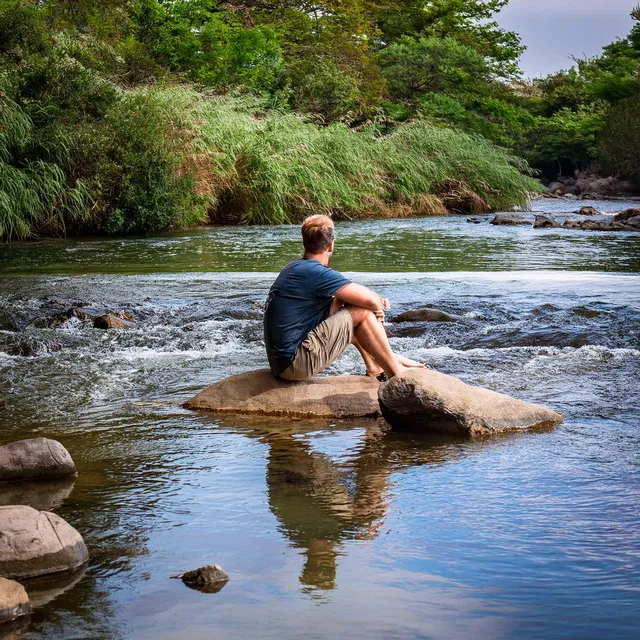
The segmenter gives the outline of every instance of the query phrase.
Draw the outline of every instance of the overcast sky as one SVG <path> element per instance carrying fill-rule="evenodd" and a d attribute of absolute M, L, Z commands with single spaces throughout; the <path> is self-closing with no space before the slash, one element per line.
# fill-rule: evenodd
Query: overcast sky
<path fill-rule="evenodd" d="M 600 54 L 602 47 L 616 39 L 627 35 L 633 24 L 629 14 L 639 0 L 510 0 L 509 5 L 495 18 L 501 27 L 518 32 L 527 48 L 521 59 L 521 67 L 525 76 L 537 77 L 572 66 L 571 56 L 581 57 Z"/>

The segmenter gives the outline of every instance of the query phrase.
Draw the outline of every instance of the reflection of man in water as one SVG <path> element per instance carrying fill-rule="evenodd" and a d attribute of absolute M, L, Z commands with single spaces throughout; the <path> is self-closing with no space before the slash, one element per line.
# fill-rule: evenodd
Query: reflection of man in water
<path fill-rule="evenodd" d="M 283 269 L 270 289 L 264 316 L 264 335 L 270 367 L 274 376 L 287 380 L 305 380 L 322 371 L 343 353 L 349 344 L 354 344 L 362 356 L 368 375 L 392 377 L 407 367 L 423 367 L 420 363 L 395 355 L 391 350 L 383 324 L 385 312 L 390 306 L 389 301 L 366 287 L 352 282 L 338 272 L 327 266 L 334 249 L 334 224 L 328 216 L 316 215 L 308 218 L 302 223 L 303 257 L 292 262 Z"/>
<path fill-rule="evenodd" d="M 305 562 L 300 578 L 301 584 L 325 590 L 336 587 L 336 565 L 344 538 L 374 538 L 385 514 L 386 475 L 376 468 L 374 473 L 363 479 L 357 469 L 355 476 L 342 472 L 325 456 L 312 450 L 308 443 L 287 435 L 273 435 L 269 440 L 270 449 L 267 468 L 267 477 L 269 504 L 274 514 L 280 521 L 288 538 L 297 546 L 304 550 Z"/>

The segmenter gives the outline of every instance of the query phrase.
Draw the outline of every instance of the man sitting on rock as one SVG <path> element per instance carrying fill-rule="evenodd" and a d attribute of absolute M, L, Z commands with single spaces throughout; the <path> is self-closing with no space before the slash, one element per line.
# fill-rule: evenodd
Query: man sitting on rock
<path fill-rule="evenodd" d="M 352 282 L 338 272 L 327 266 L 334 249 L 334 224 L 328 216 L 314 214 L 302 223 L 304 255 L 284 268 L 270 289 L 264 314 L 264 336 L 270 368 L 275 377 L 290 381 L 306 380 L 322 371 L 341 355 L 351 343 L 357 348 L 365 363 L 367 375 L 383 380 L 394 376 L 409 367 L 425 367 L 420 363 L 395 355 L 391 350 L 383 323 L 386 310 L 390 308 L 390 302 L 366 287 Z"/>

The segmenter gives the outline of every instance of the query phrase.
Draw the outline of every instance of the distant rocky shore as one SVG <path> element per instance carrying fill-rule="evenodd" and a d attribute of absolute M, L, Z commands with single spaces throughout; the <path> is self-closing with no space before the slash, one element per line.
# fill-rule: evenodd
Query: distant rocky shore
<path fill-rule="evenodd" d="M 541 195 L 545 197 L 564 197 L 583 200 L 594 199 L 640 198 L 640 185 L 630 180 L 624 180 L 614 176 L 603 177 L 593 173 L 577 171 L 574 176 L 560 176 L 547 184 L 547 192 Z"/>

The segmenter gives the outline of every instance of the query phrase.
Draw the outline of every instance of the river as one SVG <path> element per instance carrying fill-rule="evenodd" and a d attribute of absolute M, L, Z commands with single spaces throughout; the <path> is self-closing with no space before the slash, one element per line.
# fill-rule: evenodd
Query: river
<path fill-rule="evenodd" d="M 356 638 L 638 638 L 640 609 L 640 235 L 469 224 L 464 217 L 339 222 L 333 266 L 391 299 L 393 314 L 424 305 L 462 316 L 456 323 L 387 323 L 393 347 L 446 373 L 563 412 L 566 422 L 554 429 L 475 441 L 394 433 L 371 421 L 293 422 L 191 413 L 180 404 L 209 384 L 238 372 L 265 366 L 260 309 L 276 272 L 300 252 L 297 227 L 210 228 L 189 230 L 153 238 L 54 240 L 0 247 L 0 428 L 3 442 L 36 435 L 59 439 L 79 466 L 76 481 L 0 487 L 0 504 L 22 502 L 56 511 L 83 534 L 92 558 L 86 572 L 32 586 L 46 595 L 30 619 L 22 622 L 22 638 L 170 639 L 351 637 Z M 232 578 L 218 594 L 197 593 L 169 576 L 210 563 L 220 563 Z M 62 321 L 57 315 L 72 307 L 134 314 L 134 329 L 99 331 L 76 318 Z M 363 373 L 355 349 L 350 349 L 327 373 Z M 541 200 L 532 209 L 560 214 L 567 201 Z M 581 203 L 618 211 L 626 203 Z"/>

